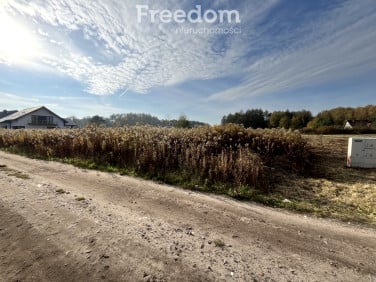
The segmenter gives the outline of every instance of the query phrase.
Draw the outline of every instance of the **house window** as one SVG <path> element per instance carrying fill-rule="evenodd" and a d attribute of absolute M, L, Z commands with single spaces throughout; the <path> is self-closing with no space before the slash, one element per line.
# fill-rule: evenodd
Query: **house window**
<path fill-rule="evenodd" d="M 31 124 L 34 125 L 50 125 L 54 124 L 54 121 L 53 116 L 42 116 L 32 115 L 31 118 Z"/>

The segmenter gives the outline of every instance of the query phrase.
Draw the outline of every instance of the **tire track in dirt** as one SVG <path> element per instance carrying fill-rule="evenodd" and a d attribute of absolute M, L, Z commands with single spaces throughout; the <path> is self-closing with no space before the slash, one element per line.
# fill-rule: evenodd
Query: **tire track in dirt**
<path fill-rule="evenodd" d="M 238 202 L 228 198 L 186 191 L 176 188 L 147 181 L 112 174 L 83 170 L 64 164 L 29 159 L 0 152 L 0 163 L 29 175 L 31 179 L 18 179 L 0 172 L 0 204 L 5 213 L 20 220 L 27 230 L 21 230 L 22 237 L 15 236 L 17 260 L 5 260 L 0 267 L 0 273 L 6 273 L 5 280 L 17 277 L 27 278 L 22 263 L 22 250 L 31 254 L 26 260 L 33 266 L 26 268 L 43 281 L 51 280 L 50 273 L 66 280 L 83 277 L 95 281 L 100 279 L 111 281 L 213 281 L 251 281 L 255 279 L 263 281 L 324 281 L 369 281 L 376 273 L 376 238 L 374 230 L 358 226 L 350 226 L 332 221 L 315 219 L 245 203 Z M 39 256 L 35 248 L 26 244 L 28 236 L 34 237 L 36 244 L 45 245 L 50 252 Z M 12 226 L 5 234 L 12 237 L 18 230 L 1 216 L 0 226 Z M 54 256 L 56 265 L 67 265 L 50 272 L 46 258 Z M 9 239 L 0 244 L 0 252 L 9 245 Z M 77 197 L 84 197 L 84 201 L 76 201 Z M 68 193 L 56 193 L 60 189 Z"/>

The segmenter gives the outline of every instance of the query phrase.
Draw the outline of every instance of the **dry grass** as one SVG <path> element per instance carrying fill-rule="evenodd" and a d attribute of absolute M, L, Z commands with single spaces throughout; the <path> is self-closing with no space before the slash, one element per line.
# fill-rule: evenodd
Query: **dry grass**
<path fill-rule="evenodd" d="M 280 181 L 276 188 L 276 192 L 293 201 L 293 208 L 302 211 L 312 212 L 318 215 L 338 218 L 344 220 L 366 222 L 376 225 L 376 169 L 364 169 L 346 168 L 346 161 L 348 136 L 344 135 L 336 136 L 319 136 L 306 136 L 309 142 L 316 154 L 315 167 L 311 177 L 303 178 L 298 176 L 294 177 L 283 175 L 279 175 Z"/>
<path fill-rule="evenodd" d="M 268 191 L 270 182 L 274 174 L 273 169 L 284 170 L 292 170 L 302 173 L 310 166 L 306 161 L 309 154 L 306 145 L 306 141 L 298 134 L 282 130 L 258 130 L 246 129 L 237 125 L 220 126 L 196 128 L 192 129 L 181 129 L 146 127 L 110 128 L 89 128 L 73 130 L 0 130 L 0 147 L 19 153 L 47 159 L 67 159 L 76 164 L 95 169 L 106 167 L 110 169 L 114 168 L 137 175 L 176 184 L 188 183 L 193 187 L 198 187 L 222 193 L 243 194 L 243 187 L 251 187 L 263 191 Z"/>
<path fill-rule="evenodd" d="M 83 167 L 125 173 L 155 179 L 189 188 L 221 193 L 278 207 L 282 207 L 326 217 L 332 217 L 348 221 L 366 222 L 376 225 L 376 169 L 355 169 L 345 168 L 348 136 L 342 135 L 309 135 L 305 136 L 282 130 L 252 130 L 233 125 L 222 126 L 199 128 L 188 130 L 144 127 L 118 128 L 114 129 L 92 128 L 73 130 L 0 130 L 0 148 L 41 158 L 63 160 Z"/>

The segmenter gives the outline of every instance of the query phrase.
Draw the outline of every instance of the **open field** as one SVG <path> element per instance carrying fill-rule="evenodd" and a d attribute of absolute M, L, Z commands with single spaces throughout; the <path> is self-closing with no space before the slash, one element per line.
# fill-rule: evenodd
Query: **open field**
<path fill-rule="evenodd" d="M 314 213 L 320 216 L 336 218 L 346 221 L 366 222 L 375 225 L 376 221 L 376 169 L 355 169 L 346 167 L 347 145 L 349 135 L 309 135 L 305 137 L 313 148 L 316 157 L 314 170 L 312 176 L 306 177 L 280 175 L 281 180 L 274 191 L 293 201 L 290 208 L 300 211 Z M 376 137 L 374 134 L 367 137 Z"/>
<path fill-rule="evenodd" d="M 57 162 L 31 159 L 8 153 L 0 152 L 0 252 L 0 281 L 227 281 L 374 281 L 376 277 L 376 234 L 374 228 L 299 215 L 250 203 L 242 202 L 227 197 L 186 190 L 117 174 L 83 169 Z"/>
<path fill-rule="evenodd" d="M 91 129 L 84 131 L 0 131 L 2 149 L 44 159 L 37 160 L 0 151 L 0 281 L 256 281 L 372 281 L 376 279 L 375 242 L 376 169 L 350 169 L 345 167 L 348 136 L 304 136 L 284 131 L 249 131 L 236 127 L 218 128 L 214 131 L 207 129 L 199 131 L 165 131 L 158 129 L 132 129 L 126 137 L 111 130 Z M 175 183 L 183 187 L 202 191 L 191 191 L 130 177 L 123 174 L 135 175 Z M 248 202 L 255 201 L 271 206 L 301 212 L 301 215 Z M 115 144 L 123 137 L 124 146 L 111 151 L 111 144 Z M 113 153 L 123 149 L 127 158 Z M 245 201 L 241 201 L 217 194 L 226 194 Z M 184 174 L 187 168 L 188 160 L 192 171 Z M 225 175 L 225 168 L 230 171 L 230 177 Z M 205 167 L 205 174 L 196 174 Z M 242 177 L 240 181 L 231 181 L 238 176 Z M 215 181 L 216 174 L 221 176 L 220 181 Z M 165 169 L 161 175 L 158 166 Z M 186 181 L 192 175 L 193 182 Z M 166 158 L 167 164 L 161 165 Z"/>
<path fill-rule="evenodd" d="M 8 151 L 44 159 L 62 161 L 86 168 L 96 169 L 147 178 L 195 190 L 229 195 L 238 199 L 251 200 L 275 207 L 285 208 L 324 217 L 330 217 L 348 221 L 376 224 L 376 191 L 375 187 L 376 169 L 350 169 L 345 167 L 348 135 L 302 135 L 282 130 L 250 130 L 233 125 L 185 130 L 141 127 L 110 129 L 92 128 L 76 130 L 32 131 L 0 131 L 0 147 Z"/>

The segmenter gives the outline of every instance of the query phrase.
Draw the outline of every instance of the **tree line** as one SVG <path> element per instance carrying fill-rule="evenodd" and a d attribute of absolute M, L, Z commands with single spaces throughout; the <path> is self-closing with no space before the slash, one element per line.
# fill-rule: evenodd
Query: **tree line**
<path fill-rule="evenodd" d="M 297 129 L 301 129 L 305 128 L 312 129 L 316 129 L 326 127 L 343 128 L 346 120 L 361 120 L 368 121 L 371 125 L 371 127 L 376 127 L 376 105 L 367 105 L 369 106 L 355 108 L 347 107 L 339 107 L 323 111 L 314 116 L 309 110 L 293 111 L 288 111 L 290 110 L 269 112 L 261 109 L 252 109 L 229 114 L 223 117 L 221 121 L 222 125 L 230 123 L 240 124 L 246 127 L 259 128 L 274 128 Z"/>
<path fill-rule="evenodd" d="M 102 127 L 120 127 L 142 125 L 147 125 L 159 127 L 169 127 L 186 128 L 202 126 L 207 124 L 201 122 L 188 120 L 188 119 L 185 115 L 181 115 L 178 119 L 160 119 L 157 117 L 150 114 L 142 113 L 128 113 L 124 114 L 113 114 L 108 118 L 96 115 L 89 117 L 85 117 L 81 119 L 74 117 L 68 118 L 76 123 L 78 127 L 82 128 L 91 125 Z"/>
<path fill-rule="evenodd" d="M 358 107 L 354 108 L 348 107 L 339 107 L 323 111 L 314 116 L 309 110 L 291 111 L 287 110 L 270 112 L 266 110 L 258 109 L 251 109 L 229 114 L 222 117 L 221 124 L 223 125 L 231 123 L 242 125 L 247 128 L 274 128 L 297 129 L 309 129 L 313 130 L 325 128 L 343 128 L 346 120 L 362 120 L 367 121 L 371 124 L 371 128 L 376 128 L 376 105 L 370 105 L 363 107 Z M 97 115 L 80 119 L 73 117 L 70 118 L 80 127 L 84 127 L 90 125 L 94 125 L 102 127 L 119 127 L 139 125 L 147 125 L 159 127 L 169 127 L 188 128 L 209 125 L 202 122 L 189 120 L 185 115 L 181 115 L 178 119 L 160 119 L 150 114 L 142 113 L 127 113 L 125 114 L 113 114 L 108 118 Z"/>
<path fill-rule="evenodd" d="M 320 112 L 307 126 L 309 128 L 318 128 L 328 126 L 336 126 L 338 127 L 343 126 L 346 120 L 360 120 L 369 121 L 372 125 L 372 127 L 376 127 L 376 105 L 367 105 L 369 106 L 353 108 L 349 107 L 340 107 Z"/>
<path fill-rule="evenodd" d="M 290 110 L 282 111 L 269 112 L 261 109 L 251 109 L 244 112 L 242 111 L 232 114 L 223 117 L 221 121 L 222 125 L 230 123 L 240 124 L 246 127 L 259 128 L 285 128 L 300 129 L 306 127 L 309 122 L 313 119 L 312 113 L 306 110 L 296 111 L 288 111 Z"/>

